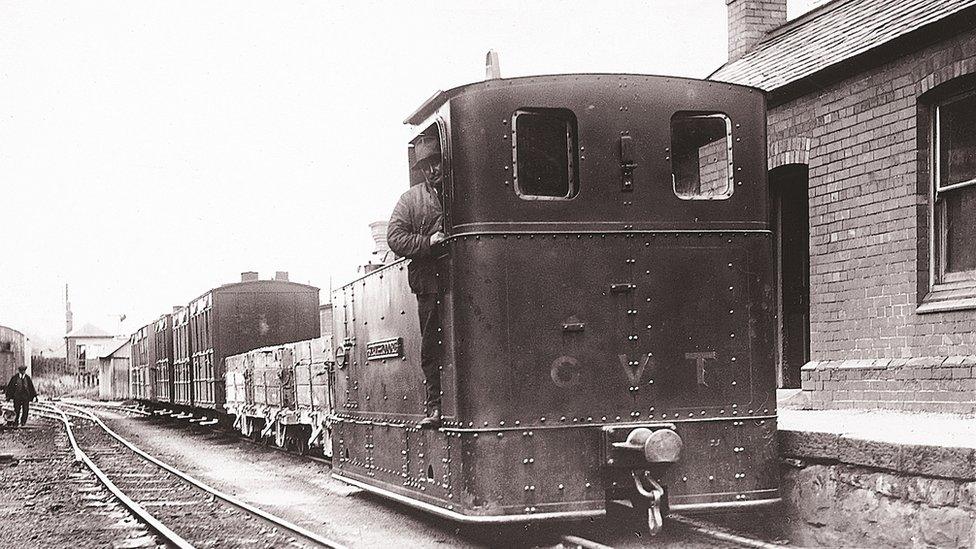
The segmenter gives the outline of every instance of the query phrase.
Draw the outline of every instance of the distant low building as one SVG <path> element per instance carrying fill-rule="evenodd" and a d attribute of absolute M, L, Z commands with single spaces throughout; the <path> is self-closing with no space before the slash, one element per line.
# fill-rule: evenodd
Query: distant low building
<path fill-rule="evenodd" d="M 98 395 L 100 400 L 120 400 L 129 398 L 129 364 L 131 353 L 131 341 L 127 339 L 115 342 L 114 346 L 106 347 L 98 358 Z"/>
<path fill-rule="evenodd" d="M 322 337 L 333 334 L 333 311 L 331 303 L 324 303 L 319 306 L 320 326 L 320 334 Z"/>
<path fill-rule="evenodd" d="M 128 336 L 113 335 L 89 323 L 73 330 L 65 336 L 66 360 L 66 368 L 68 373 L 76 376 L 83 385 L 90 386 L 95 386 L 98 380 L 99 364 L 99 357 L 103 356 L 108 350 L 113 350 L 118 348 L 119 343 L 128 340 Z"/>

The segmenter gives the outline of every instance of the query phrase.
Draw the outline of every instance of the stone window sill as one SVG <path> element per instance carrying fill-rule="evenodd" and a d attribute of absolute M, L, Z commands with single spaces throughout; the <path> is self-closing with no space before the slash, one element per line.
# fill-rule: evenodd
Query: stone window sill
<path fill-rule="evenodd" d="M 976 309 L 976 279 L 959 277 L 955 277 L 943 283 L 934 285 L 917 308 L 916 313 L 920 314 L 962 310 Z"/>

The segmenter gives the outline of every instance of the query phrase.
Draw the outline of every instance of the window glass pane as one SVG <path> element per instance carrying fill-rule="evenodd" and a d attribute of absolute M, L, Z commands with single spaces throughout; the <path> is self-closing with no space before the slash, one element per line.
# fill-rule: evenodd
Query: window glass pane
<path fill-rule="evenodd" d="M 976 220 L 973 215 L 976 210 L 976 186 L 971 185 L 942 193 L 942 198 L 945 202 L 946 246 L 946 254 L 947 258 L 946 271 L 952 272 L 976 270 Z"/>
<path fill-rule="evenodd" d="M 728 118 L 718 113 L 706 114 L 678 113 L 672 118 L 671 129 L 671 160 L 674 191 L 677 196 L 687 199 L 724 199 L 732 194 L 731 175 L 731 125 Z"/>
<path fill-rule="evenodd" d="M 944 105 L 939 108 L 940 166 L 940 187 L 976 179 L 976 95 L 971 95 Z"/>
<path fill-rule="evenodd" d="M 576 119 L 572 111 L 565 109 L 524 109 L 516 112 L 513 118 L 513 125 L 515 138 L 514 173 L 516 191 L 521 197 L 571 198 L 578 194 L 577 173 Z"/>

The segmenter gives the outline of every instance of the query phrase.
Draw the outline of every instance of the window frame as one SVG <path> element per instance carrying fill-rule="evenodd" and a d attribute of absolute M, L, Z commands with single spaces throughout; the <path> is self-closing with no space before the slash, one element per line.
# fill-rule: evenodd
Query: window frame
<path fill-rule="evenodd" d="M 965 91 L 944 97 L 932 103 L 931 121 L 928 128 L 930 148 L 928 161 L 930 166 L 928 186 L 929 278 L 928 291 L 915 311 L 920 314 L 957 310 L 976 309 L 976 269 L 963 271 L 947 272 L 947 234 L 944 228 L 946 223 L 946 207 L 939 208 L 939 201 L 945 193 L 971 186 L 976 186 L 976 177 L 963 181 L 943 186 L 941 181 L 942 177 L 941 155 L 942 151 L 941 127 L 942 107 L 970 97 L 976 97 L 976 89 L 970 89 Z"/>
<path fill-rule="evenodd" d="M 727 113 L 715 111 L 707 112 L 685 111 L 677 111 L 671 117 L 669 123 L 670 169 L 672 184 L 672 192 L 679 200 L 697 201 L 727 200 L 733 196 L 735 187 L 734 176 L 732 124 L 731 119 Z M 727 193 L 714 195 L 683 195 L 678 193 L 674 167 L 675 157 L 674 153 L 673 126 L 675 119 L 680 116 L 690 118 L 719 118 L 725 122 L 726 134 L 726 150 L 727 156 L 726 171 Z M 699 188 L 701 183 L 699 175 Z"/>
<path fill-rule="evenodd" d="M 512 174 L 513 186 L 516 196 L 523 200 L 536 201 L 569 201 L 575 199 L 581 193 L 581 186 L 579 174 L 580 152 L 578 119 L 575 112 L 568 108 L 552 107 L 520 107 L 513 112 L 510 119 L 512 156 Z M 559 118 L 567 124 L 570 130 L 567 137 L 567 170 L 568 190 L 566 196 L 555 196 L 528 194 L 523 191 L 519 183 L 518 170 L 518 145 L 517 118 L 522 115 L 539 115 L 551 112 L 567 113 L 571 116 L 571 120 Z"/>

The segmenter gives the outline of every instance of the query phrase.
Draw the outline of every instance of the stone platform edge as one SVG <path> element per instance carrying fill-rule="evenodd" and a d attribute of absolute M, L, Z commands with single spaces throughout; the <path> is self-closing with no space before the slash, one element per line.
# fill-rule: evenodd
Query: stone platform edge
<path fill-rule="evenodd" d="M 903 444 L 862 439 L 849 435 L 810 431 L 786 430 L 780 429 L 777 434 L 781 458 L 832 462 L 886 470 L 897 474 L 925 476 L 956 480 L 968 481 L 976 479 L 976 449 L 927 445 Z"/>

